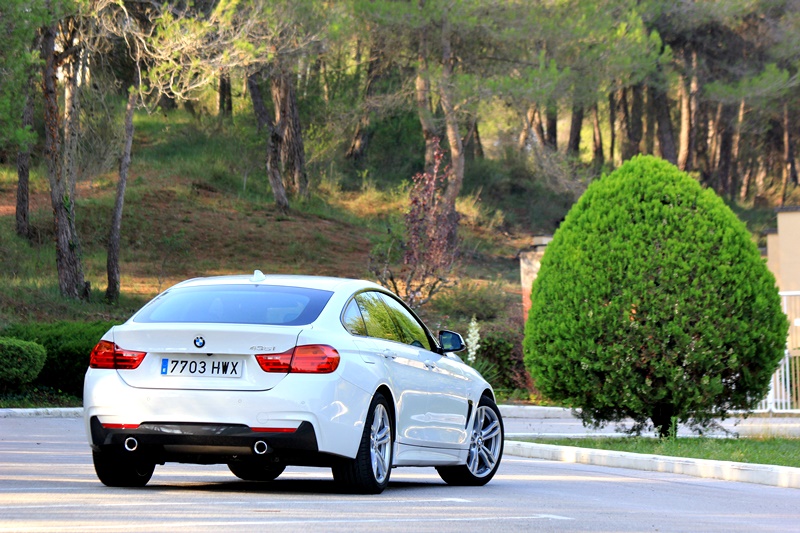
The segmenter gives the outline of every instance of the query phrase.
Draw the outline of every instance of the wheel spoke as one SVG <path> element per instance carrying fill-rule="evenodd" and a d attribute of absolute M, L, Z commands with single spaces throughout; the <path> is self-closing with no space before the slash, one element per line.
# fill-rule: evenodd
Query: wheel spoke
<path fill-rule="evenodd" d="M 479 408 L 476 414 L 476 417 L 474 425 L 474 430 L 477 431 L 481 431 L 482 425 L 483 427 L 483 422 L 485 417 L 485 413 L 483 408 Z"/>
<path fill-rule="evenodd" d="M 385 445 L 390 442 L 390 433 L 388 428 L 384 427 L 375 437 L 375 445 L 378 447 Z"/>
<path fill-rule="evenodd" d="M 482 437 L 484 441 L 492 439 L 499 435 L 500 431 L 500 426 L 497 420 L 493 420 L 491 424 L 486 428 L 482 430 Z"/>
<path fill-rule="evenodd" d="M 477 448 L 470 449 L 469 466 L 469 470 L 474 474 L 478 474 L 479 462 L 479 454 Z"/>
<path fill-rule="evenodd" d="M 383 479 L 387 471 L 386 459 L 384 455 L 379 453 L 375 455 L 376 461 L 375 468 L 376 466 L 376 477 L 379 479 Z"/>
<path fill-rule="evenodd" d="M 490 449 L 485 446 L 482 446 L 480 452 L 481 457 L 489 470 L 490 470 L 495 466 L 496 458 L 494 452 Z"/>

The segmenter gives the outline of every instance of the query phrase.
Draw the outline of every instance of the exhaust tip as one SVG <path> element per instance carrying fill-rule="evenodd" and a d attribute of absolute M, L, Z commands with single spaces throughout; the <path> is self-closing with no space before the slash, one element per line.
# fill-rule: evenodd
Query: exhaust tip
<path fill-rule="evenodd" d="M 269 449 L 269 447 L 265 441 L 259 439 L 253 446 L 253 450 L 256 455 L 264 455 Z"/>
<path fill-rule="evenodd" d="M 132 437 L 127 437 L 124 442 L 124 446 L 125 450 L 131 452 L 135 451 L 138 447 L 138 442 L 136 438 Z"/>

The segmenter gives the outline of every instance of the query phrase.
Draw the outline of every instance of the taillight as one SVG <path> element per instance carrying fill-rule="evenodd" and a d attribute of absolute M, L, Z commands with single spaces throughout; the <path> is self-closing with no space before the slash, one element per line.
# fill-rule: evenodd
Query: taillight
<path fill-rule="evenodd" d="M 264 372 L 273 373 L 287 373 L 290 371 L 293 352 L 293 348 L 285 352 L 277 354 L 260 354 L 255 356 L 259 365 Z"/>
<path fill-rule="evenodd" d="M 292 372 L 303 373 L 330 373 L 335 371 L 338 367 L 340 360 L 339 354 L 333 347 L 326 345 L 307 345 L 303 346 L 297 346 L 294 351 L 294 355 L 291 366 Z"/>
<path fill-rule="evenodd" d="M 339 367 L 340 355 L 333 347 L 326 345 L 303 345 L 279 354 L 260 354 L 255 356 L 261 369 L 266 372 L 275 373 L 332 373 Z"/>
<path fill-rule="evenodd" d="M 144 359 L 146 352 L 140 352 L 120 349 L 120 347 L 113 343 L 108 341 L 100 341 L 91 352 L 90 363 L 90 368 L 111 369 L 136 369 Z"/>

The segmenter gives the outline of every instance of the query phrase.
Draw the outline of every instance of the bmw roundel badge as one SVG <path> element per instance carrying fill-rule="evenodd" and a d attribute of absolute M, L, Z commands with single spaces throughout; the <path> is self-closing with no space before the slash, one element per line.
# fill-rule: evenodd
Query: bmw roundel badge
<path fill-rule="evenodd" d="M 194 345 L 198 348 L 203 348 L 205 345 L 205 341 L 203 337 L 201 336 L 197 336 L 194 340 Z"/>

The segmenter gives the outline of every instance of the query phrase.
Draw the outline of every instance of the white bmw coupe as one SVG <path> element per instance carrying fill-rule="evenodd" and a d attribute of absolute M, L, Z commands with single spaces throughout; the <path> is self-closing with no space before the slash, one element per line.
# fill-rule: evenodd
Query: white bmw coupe
<path fill-rule="evenodd" d="M 327 466 L 345 490 L 378 494 L 386 488 L 393 467 L 433 466 L 448 484 L 484 485 L 496 474 L 503 452 L 503 424 L 490 384 L 453 353 L 465 348 L 461 335 L 444 330 L 435 338 L 417 316 L 392 293 L 368 281 L 308 276 L 266 276 L 257 270 L 252 276 L 225 276 L 187 280 L 161 293 L 124 323 L 109 330 L 92 351 L 84 388 L 85 423 L 97 476 L 107 486 L 145 486 L 159 463 L 227 464 L 234 476 L 247 480 L 271 481 L 279 476 L 287 465 Z"/>

